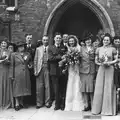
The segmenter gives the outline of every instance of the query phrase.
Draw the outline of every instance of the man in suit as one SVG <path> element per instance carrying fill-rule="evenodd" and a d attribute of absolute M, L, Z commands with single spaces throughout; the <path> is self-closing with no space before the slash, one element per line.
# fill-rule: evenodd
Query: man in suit
<path fill-rule="evenodd" d="M 48 100 L 49 102 L 50 94 L 49 78 L 48 63 L 48 36 L 43 36 L 43 37 L 42 41 L 43 45 L 37 48 L 36 51 L 34 61 L 34 73 L 36 77 L 36 108 L 38 109 L 44 106 L 45 104 L 47 107 Z"/>
<path fill-rule="evenodd" d="M 65 106 L 65 102 L 66 92 L 67 84 L 68 76 L 68 72 L 66 69 L 63 73 L 63 71 L 65 68 L 64 64 L 63 66 L 60 67 L 61 74 L 60 75 L 60 80 L 59 84 L 60 88 L 60 109 L 63 110 L 64 110 Z M 68 34 L 63 34 L 62 39 L 62 41 L 64 49 L 63 55 L 67 52 L 68 46 L 68 36 L 69 38 Z"/>
<path fill-rule="evenodd" d="M 26 40 L 26 44 L 25 51 L 30 53 L 31 57 L 31 58 L 30 62 L 28 66 L 30 73 L 30 78 L 32 87 L 31 85 L 31 90 L 32 94 L 31 92 L 32 96 L 31 94 L 31 99 L 29 103 L 31 104 L 35 104 L 36 100 L 35 97 L 36 99 L 35 93 L 36 95 L 36 83 L 34 73 L 33 63 L 35 54 L 35 47 L 32 43 L 32 34 L 28 33 L 25 35 Z M 28 102 L 28 101 L 29 100 L 25 101 Z"/>
<path fill-rule="evenodd" d="M 54 38 L 54 40 L 55 44 L 49 47 L 48 52 L 49 67 L 50 77 L 51 92 L 49 106 L 50 108 L 54 99 L 55 99 L 55 106 L 54 110 L 56 110 L 60 109 L 60 89 L 62 89 L 62 88 L 59 83 L 60 82 L 61 70 L 60 72 L 59 62 L 63 57 L 65 49 L 66 48 L 62 45 L 61 44 L 62 39 L 60 34 L 58 33 L 57 33 Z"/>
<path fill-rule="evenodd" d="M 64 46 L 68 47 L 68 36 L 70 35 L 66 34 L 63 34 L 62 38 L 63 44 Z"/>

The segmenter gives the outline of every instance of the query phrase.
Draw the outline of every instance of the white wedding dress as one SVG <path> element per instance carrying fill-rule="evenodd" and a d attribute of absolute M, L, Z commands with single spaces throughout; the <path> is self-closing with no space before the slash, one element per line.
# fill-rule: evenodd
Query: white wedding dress
<path fill-rule="evenodd" d="M 80 111 L 84 110 L 84 103 L 83 99 L 82 94 L 80 91 L 81 86 L 82 84 L 80 79 L 79 68 L 80 67 L 79 64 L 74 64 L 76 65 L 70 65 L 68 71 L 68 78 L 67 89 L 66 94 L 65 107 L 65 111 Z M 79 47 L 80 49 L 80 46 Z"/>

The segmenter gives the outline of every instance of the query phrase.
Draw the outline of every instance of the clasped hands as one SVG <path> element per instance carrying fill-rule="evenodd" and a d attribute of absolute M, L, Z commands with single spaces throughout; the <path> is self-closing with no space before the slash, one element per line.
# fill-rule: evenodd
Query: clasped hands
<path fill-rule="evenodd" d="M 5 57 L 7 58 L 0 60 L 0 64 L 1 63 L 5 61 L 8 60 L 8 56 Z"/>
<path fill-rule="evenodd" d="M 106 62 L 99 63 L 102 67 L 102 65 L 108 67 L 111 65 L 111 64 L 112 63 L 108 61 Z"/>

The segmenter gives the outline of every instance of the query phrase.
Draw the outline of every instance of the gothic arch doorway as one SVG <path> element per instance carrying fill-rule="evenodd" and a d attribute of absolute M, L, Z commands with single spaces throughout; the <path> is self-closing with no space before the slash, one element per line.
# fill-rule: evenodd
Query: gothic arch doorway
<path fill-rule="evenodd" d="M 55 32 L 59 32 L 63 34 L 65 33 L 69 34 L 73 34 L 77 36 L 78 36 L 79 39 L 82 39 L 83 32 L 87 30 L 92 32 L 95 36 L 97 33 L 101 28 L 104 32 L 108 32 L 113 36 L 115 35 L 114 30 L 114 28 L 111 20 L 108 14 L 104 8 L 95 0 L 62 0 L 53 10 L 51 14 L 49 16 L 45 26 L 44 33 L 49 35 L 51 40 L 50 39 L 50 44 L 54 43 L 52 39 Z"/>

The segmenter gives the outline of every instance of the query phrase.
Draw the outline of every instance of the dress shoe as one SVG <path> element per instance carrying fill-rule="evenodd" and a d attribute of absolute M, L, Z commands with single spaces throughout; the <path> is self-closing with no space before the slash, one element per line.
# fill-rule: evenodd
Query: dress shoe
<path fill-rule="evenodd" d="M 59 110 L 61 108 L 59 107 L 55 107 L 54 110 Z"/>
<path fill-rule="evenodd" d="M 64 109 L 64 105 L 61 105 L 60 108 L 63 112 Z"/>
<path fill-rule="evenodd" d="M 88 107 L 83 110 L 84 111 L 89 111 L 90 109 L 90 107 Z"/>
<path fill-rule="evenodd" d="M 36 109 L 39 109 L 43 107 L 43 105 L 41 106 L 36 106 Z"/>
<path fill-rule="evenodd" d="M 61 107 L 62 112 L 64 109 L 64 107 Z"/>
<path fill-rule="evenodd" d="M 53 105 L 50 103 L 48 105 L 44 105 L 48 108 L 49 108 Z"/>
<path fill-rule="evenodd" d="M 19 111 L 20 110 L 20 106 L 15 106 L 15 111 Z"/>

